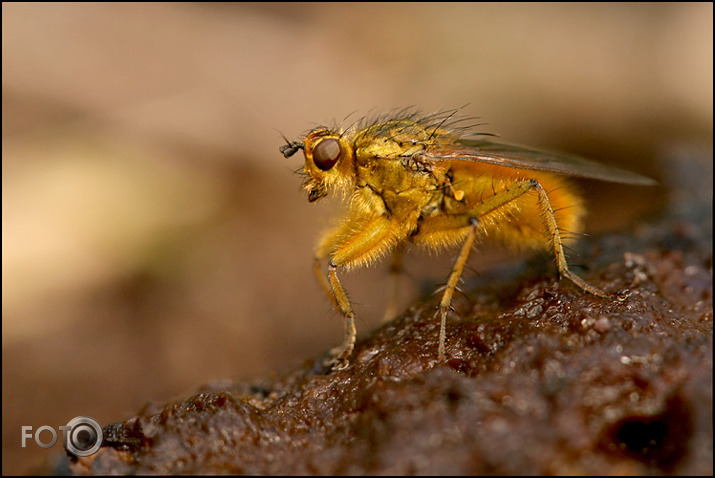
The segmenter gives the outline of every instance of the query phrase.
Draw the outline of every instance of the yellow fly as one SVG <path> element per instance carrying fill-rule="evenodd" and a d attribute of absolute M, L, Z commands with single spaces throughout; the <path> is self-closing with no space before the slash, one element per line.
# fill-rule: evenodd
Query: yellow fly
<path fill-rule="evenodd" d="M 316 127 L 301 141 L 288 142 L 279 149 L 286 158 L 303 149 L 305 159 L 303 187 L 312 203 L 334 191 L 349 196 L 348 211 L 344 219 L 319 241 L 315 255 L 314 270 L 321 286 L 344 317 L 345 332 L 343 344 L 332 351 L 333 361 L 344 367 L 354 347 L 356 336 L 354 312 L 336 272 L 367 265 L 392 252 L 395 263 L 399 263 L 402 245 L 407 242 L 435 249 L 461 245 L 461 249 L 447 281 L 437 313 L 441 317 L 437 359 L 445 361 L 445 330 L 447 313 L 457 284 L 474 243 L 479 239 L 494 238 L 513 248 L 550 249 L 555 256 L 559 272 L 585 291 L 600 297 L 616 298 L 621 293 L 609 293 L 587 283 L 569 270 L 563 248 L 582 227 L 584 203 L 565 176 L 577 176 L 615 182 L 642 185 L 655 184 L 651 179 L 574 156 L 547 152 L 488 141 L 458 125 L 466 118 L 456 119 L 456 110 L 424 115 L 410 109 L 381 116 L 371 121 L 364 119 L 349 127 Z M 329 258 L 327 279 L 321 270 L 321 262 Z"/>

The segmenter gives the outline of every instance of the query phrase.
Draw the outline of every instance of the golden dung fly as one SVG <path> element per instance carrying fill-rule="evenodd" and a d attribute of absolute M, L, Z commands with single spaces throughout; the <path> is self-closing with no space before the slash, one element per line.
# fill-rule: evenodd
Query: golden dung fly
<path fill-rule="evenodd" d="M 412 108 L 380 116 L 372 120 L 364 119 L 348 127 L 316 127 L 301 141 L 288 142 L 279 149 L 287 158 L 302 150 L 305 158 L 303 187 L 308 193 L 308 200 L 312 203 L 335 191 L 348 197 L 348 211 L 343 220 L 323 236 L 316 249 L 314 267 L 319 283 L 344 318 L 345 333 L 342 345 L 332 351 L 332 360 L 341 367 L 346 367 L 356 340 L 354 313 L 337 272 L 367 265 L 390 253 L 397 265 L 405 242 L 436 249 L 462 245 L 449 277 L 436 313 L 440 318 L 438 360 L 445 361 L 445 326 L 452 298 L 475 240 L 495 239 L 512 248 L 552 250 L 560 273 L 585 291 L 600 297 L 614 298 L 624 294 L 603 291 L 570 272 L 563 249 L 582 229 L 583 201 L 565 176 L 575 176 L 639 185 L 655 184 L 651 179 L 574 156 L 547 152 L 489 141 L 461 125 L 466 118 L 456 118 L 457 109 L 423 116 Z M 328 262 L 327 279 L 320 268 L 325 258 Z"/>

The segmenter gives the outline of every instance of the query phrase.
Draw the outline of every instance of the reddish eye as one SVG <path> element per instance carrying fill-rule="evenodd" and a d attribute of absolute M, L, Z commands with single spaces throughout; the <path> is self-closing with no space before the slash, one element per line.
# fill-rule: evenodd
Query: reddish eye
<path fill-rule="evenodd" d="M 326 138 L 318 143 L 313 150 L 313 160 L 316 166 L 321 170 L 326 171 L 332 168 L 336 163 L 340 156 L 341 151 L 339 141 L 333 138 Z"/>

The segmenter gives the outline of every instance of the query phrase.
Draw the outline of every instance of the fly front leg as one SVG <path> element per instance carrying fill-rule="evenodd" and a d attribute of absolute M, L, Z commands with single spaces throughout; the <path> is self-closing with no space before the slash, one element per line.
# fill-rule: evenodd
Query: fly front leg
<path fill-rule="evenodd" d="M 348 364 L 347 360 L 353 351 L 356 339 L 355 316 L 345 290 L 338 277 L 337 270 L 367 264 L 389 252 L 400 240 L 396 233 L 399 229 L 385 216 L 378 216 L 356 226 L 353 222 L 347 222 L 335 231 L 329 234 L 322 240 L 316 253 L 315 270 L 319 282 L 330 298 L 334 305 L 344 317 L 344 336 L 343 343 L 338 347 L 331 350 L 331 364 L 339 363 L 338 368 L 345 368 Z M 320 261 L 330 256 L 327 279 L 320 272 Z"/>
<path fill-rule="evenodd" d="M 321 264 L 324 257 L 321 257 L 316 254 L 314 261 L 314 273 L 317 280 L 321 288 L 327 296 L 335 308 L 340 308 L 336 300 L 329 282 L 327 278 L 323 273 L 321 268 Z"/>
<path fill-rule="evenodd" d="M 345 368 L 347 365 L 347 358 L 351 355 L 356 339 L 355 316 L 344 289 L 337 276 L 337 265 L 331 261 L 329 265 L 328 274 L 329 282 L 332 289 L 334 300 L 339 310 L 344 315 L 344 337 L 342 345 L 331 350 L 331 362 L 335 361 L 341 364 L 340 368 Z"/>

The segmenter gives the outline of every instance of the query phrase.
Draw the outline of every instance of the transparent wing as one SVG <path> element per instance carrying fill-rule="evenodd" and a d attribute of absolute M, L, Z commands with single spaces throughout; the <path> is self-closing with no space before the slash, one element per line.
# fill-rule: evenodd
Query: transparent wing
<path fill-rule="evenodd" d="M 612 182 L 642 185 L 653 185 L 658 183 L 653 179 L 613 167 L 600 164 L 577 156 L 540 150 L 518 146 L 482 140 L 458 139 L 456 144 L 431 146 L 419 154 L 420 160 L 431 161 L 474 161 L 514 168 L 545 171 Z"/>

